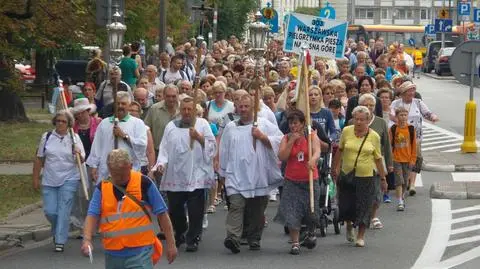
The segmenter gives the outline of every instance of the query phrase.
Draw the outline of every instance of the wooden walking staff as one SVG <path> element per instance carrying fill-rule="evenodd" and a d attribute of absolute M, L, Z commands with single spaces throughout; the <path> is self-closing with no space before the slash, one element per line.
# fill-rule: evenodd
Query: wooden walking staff
<path fill-rule="evenodd" d="M 193 95 L 194 105 L 194 113 L 195 113 L 192 126 L 194 128 L 196 121 L 196 117 L 197 109 L 196 109 L 198 102 L 198 90 L 200 86 L 200 82 L 201 62 L 202 51 L 201 46 L 203 41 L 203 37 L 198 35 L 197 40 L 197 55 L 195 69 L 196 67 L 196 73 L 194 85 L 194 91 Z M 193 150 L 194 143 L 194 139 L 190 138 L 190 149 Z M 205 112 L 208 114 L 208 111 Z"/>
<path fill-rule="evenodd" d="M 255 88 L 254 99 L 254 112 L 253 123 L 253 127 L 258 127 L 258 113 L 260 109 L 260 99 L 259 101 L 261 87 L 260 70 L 260 68 L 262 68 L 260 64 L 260 59 L 256 59 L 256 66 L 255 83 L 250 84 L 253 85 L 257 88 Z M 256 149 L 256 138 L 253 138 L 253 147 L 255 151 Z"/>
<path fill-rule="evenodd" d="M 306 104 L 305 114 L 307 129 L 308 153 L 308 157 L 309 163 L 312 158 L 312 128 L 310 111 L 309 98 L 309 83 L 310 79 L 308 67 L 307 62 L 307 52 L 304 48 L 303 55 L 302 72 L 305 90 L 304 92 L 305 96 Z M 314 192 L 313 171 L 310 167 L 308 168 L 309 174 L 309 181 L 310 203 L 310 208 L 312 215 L 315 211 L 314 206 Z"/>
<path fill-rule="evenodd" d="M 73 129 L 69 126 L 68 131 L 72 141 L 72 150 L 75 154 L 76 163 L 80 173 L 80 177 L 82 185 L 82 188 L 84 192 L 86 200 L 89 200 L 88 185 L 88 181 L 81 161 L 81 157 L 80 153 L 76 152 L 76 144 L 77 144 Z M 63 87 L 60 87 L 59 92 L 60 90 L 60 96 L 64 110 L 68 111 L 68 105 L 66 100 L 65 93 Z"/>

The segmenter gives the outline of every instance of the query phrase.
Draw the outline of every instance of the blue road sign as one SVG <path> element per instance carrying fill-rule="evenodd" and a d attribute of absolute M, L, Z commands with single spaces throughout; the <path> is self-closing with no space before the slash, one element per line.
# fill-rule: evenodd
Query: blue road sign
<path fill-rule="evenodd" d="M 408 41 L 409 45 L 411 46 L 415 46 L 415 39 L 414 38 L 410 38 Z"/>
<path fill-rule="evenodd" d="M 324 18 L 331 19 L 335 19 L 336 17 L 336 12 L 334 8 L 327 2 L 326 5 L 326 7 L 322 8 L 319 13 L 319 17 Z"/>
<path fill-rule="evenodd" d="M 458 15 L 463 16 L 469 16 L 471 11 L 471 3 L 467 2 L 463 3 L 464 2 L 459 2 L 458 5 Z"/>
<path fill-rule="evenodd" d="M 473 21 L 479 23 L 480 23 L 480 8 L 475 8 L 474 10 L 473 17 Z"/>
<path fill-rule="evenodd" d="M 433 24 L 429 24 L 425 26 L 425 34 L 428 35 L 435 35 L 436 31 L 435 33 L 435 25 Z"/>
<path fill-rule="evenodd" d="M 452 32 L 452 29 L 453 23 L 452 19 L 435 19 L 435 32 L 439 32 L 448 33 Z"/>

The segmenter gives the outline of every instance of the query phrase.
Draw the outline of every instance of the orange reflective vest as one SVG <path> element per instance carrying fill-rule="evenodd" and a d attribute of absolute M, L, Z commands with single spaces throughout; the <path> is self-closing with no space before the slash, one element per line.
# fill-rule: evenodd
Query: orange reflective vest
<path fill-rule="evenodd" d="M 142 208 L 125 195 L 121 201 L 117 201 L 114 194 L 114 187 L 112 183 L 103 180 L 101 188 L 102 194 L 101 208 L 100 231 L 103 237 L 103 245 L 106 250 L 120 250 L 126 247 L 139 247 L 153 245 L 154 249 L 153 258 L 155 264 L 161 255 L 161 243 L 159 246 L 159 241 L 155 234 L 154 225 L 148 216 L 146 216 Z M 130 180 L 125 190 L 142 202 L 141 179 L 141 173 L 135 171 L 131 171 Z M 148 211 L 151 211 L 151 208 L 147 207 Z"/>

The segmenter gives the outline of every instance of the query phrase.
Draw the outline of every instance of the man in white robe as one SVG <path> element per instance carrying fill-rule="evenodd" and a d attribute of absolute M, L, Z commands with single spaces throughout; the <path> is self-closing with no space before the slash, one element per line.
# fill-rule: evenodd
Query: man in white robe
<path fill-rule="evenodd" d="M 133 162 L 133 170 L 137 171 L 141 171 L 141 159 L 146 155 L 147 141 L 147 130 L 145 125 L 142 120 L 131 116 L 128 111 L 131 101 L 131 94 L 121 91 L 117 93 L 117 118 L 118 122 L 116 126 L 114 116 L 103 119 L 97 128 L 93 142 L 91 147 L 91 151 L 86 163 L 91 169 L 91 176 L 97 183 L 101 180 L 108 178 L 109 174 L 107 163 L 108 154 L 114 149 L 115 136 L 118 141 L 118 148 L 127 150 Z"/>
<path fill-rule="evenodd" d="M 186 242 L 186 252 L 197 252 L 202 230 L 202 225 L 205 207 L 205 192 L 215 184 L 213 161 L 216 151 L 216 141 L 208 122 L 202 118 L 196 118 L 195 114 L 193 98 L 187 97 L 181 101 L 180 107 L 181 119 L 173 120 L 167 124 L 159 149 L 157 164 L 153 169 L 163 174 L 159 189 L 167 193 L 170 217 L 174 228 L 177 247 Z M 188 218 L 188 225 L 185 210 L 184 204 L 187 204 Z"/>
<path fill-rule="evenodd" d="M 219 170 L 220 176 L 225 177 L 225 186 L 230 205 L 226 223 L 227 236 L 224 242 L 225 247 L 237 254 L 240 250 L 239 240 L 242 235 L 244 220 L 244 214 L 248 222 L 244 228 L 250 250 L 259 250 L 261 237 L 264 226 L 264 213 L 268 200 L 268 196 L 271 190 L 279 186 L 283 179 L 278 164 L 277 154 L 279 145 L 283 135 L 276 125 L 263 118 L 258 117 L 258 126 L 253 126 L 253 97 L 243 94 L 238 105 L 238 112 L 241 118 L 229 123 L 224 129 L 220 143 L 220 164 Z M 253 145 L 255 140 L 255 148 Z"/>

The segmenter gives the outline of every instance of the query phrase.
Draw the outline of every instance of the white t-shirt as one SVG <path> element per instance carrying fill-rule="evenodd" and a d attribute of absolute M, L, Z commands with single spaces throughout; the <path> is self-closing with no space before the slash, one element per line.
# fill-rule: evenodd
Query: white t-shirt
<path fill-rule="evenodd" d="M 166 84 L 171 84 L 178 80 L 179 80 L 183 79 L 180 73 L 180 70 L 179 70 L 175 72 L 171 72 L 171 69 L 168 69 L 165 74 L 163 83 L 164 82 Z"/>
<path fill-rule="evenodd" d="M 221 122 L 223 119 L 223 117 L 229 113 L 233 113 L 235 110 L 234 103 L 230 101 L 226 100 L 225 100 L 223 105 L 221 109 L 218 108 L 214 100 L 211 100 L 207 105 L 208 109 L 209 107 L 208 114 L 208 121 L 211 123 L 217 124 L 217 126 L 221 126 L 224 124 Z"/>

